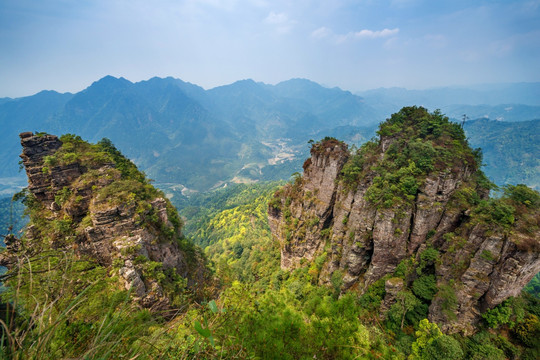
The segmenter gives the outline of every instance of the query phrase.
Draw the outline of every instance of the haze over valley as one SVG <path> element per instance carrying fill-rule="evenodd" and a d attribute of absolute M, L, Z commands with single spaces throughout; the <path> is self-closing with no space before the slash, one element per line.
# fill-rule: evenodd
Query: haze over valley
<path fill-rule="evenodd" d="M 9 191 L 25 182 L 17 166 L 18 133 L 28 130 L 56 133 L 75 133 L 90 141 L 96 142 L 105 137 L 111 140 L 161 187 L 174 193 L 188 194 L 193 191 L 204 191 L 233 183 L 249 183 L 262 180 L 288 179 L 292 173 L 301 170 L 301 165 L 309 150 L 308 141 L 332 136 L 358 146 L 375 135 L 376 126 L 399 108 L 412 104 L 423 105 L 432 110 L 439 108 L 455 121 L 460 122 L 467 115 L 465 128 L 472 146 L 484 146 L 487 175 L 497 183 L 525 183 L 536 188 L 539 184 L 538 143 L 538 120 L 540 116 L 540 83 L 507 84 L 465 89 L 446 88 L 418 91 L 399 89 L 379 89 L 356 94 L 337 88 L 327 88 L 306 79 L 294 79 L 271 85 L 245 80 L 207 90 L 175 78 L 155 78 L 136 83 L 107 75 L 77 94 L 43 91 L 31 96 L 13 99 L 5 98 L 0 101 L 0 120 L 6 124 L 0 143 L 3 149 L 0 170 L 2 191 Z M 515 100 L 511 103 L 497 104 L 501 99 Z M 523 158 L 523 163 L 510 156 Z M 504 167 L 506 175 L 499 173 Z M 522 126 L 521 121 L 531 121 Z"/>

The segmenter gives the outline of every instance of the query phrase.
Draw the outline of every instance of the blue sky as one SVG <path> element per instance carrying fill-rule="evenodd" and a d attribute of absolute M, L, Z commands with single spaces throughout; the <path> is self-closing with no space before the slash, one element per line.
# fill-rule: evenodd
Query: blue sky
<path fill-rule="evenodd" d="M 540 0 L 514 1 L 496 1 L 370 0 L 360 1 L 338 0 L 319 1 L 303 0 L 148 0 L 0 0 L 0 96 L 18 97 L 33 94 L 43 89 L 78 92 L 105 75 L 122 76 L 132 81 L 140 81 L 156 76 L 171 76 L 209 88 L 248 78 L 272 84 L 295 77 L 307 78 L 327 86 L 336 86 L 353 91 L 381 87 L 401 86 L 411 89 L 484 83 L 540 81 Z"/>

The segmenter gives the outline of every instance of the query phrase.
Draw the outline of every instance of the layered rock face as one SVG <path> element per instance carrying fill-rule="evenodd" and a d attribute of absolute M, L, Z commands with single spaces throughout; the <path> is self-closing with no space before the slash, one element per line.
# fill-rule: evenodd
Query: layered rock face
<path fill-rule="evenodd" d="M 143 306 L 155 310 L 164 310 L 170 306 L 170 299 L 163 287 L 163 281 L 144 272 L 149 264 L 171 274 L 176 274 L 186 279 L 187 285 L 195 288 L 203 283 L 208 275 L 202 259 L 197 252 L 190 251 L 190 256 L 181 246 L 181 223 L 172 205 L 147 183 L 123 179 L 121 172 L 115 168 L 114 161 L 98 152 L 93 157 L 76 152 L 63 154 L 63 160 L 57 157 L 63 144 L 55 135 L 22 133 L 20 137 L 23 150 L 21 157 L 28 176 L 28 190 L 35 199 L 33 207 L 37 209 L 40 217 L 55 225 L 37 225 L 36 219 L 32 219 L 26 233 L 27 242 L 36 246 L 42 242 L 53 248 L 71 248 L 78 256 L 95 260 L 102 266 L 110 268 L 112 272 Z M 93 146 L 81 141 L 82 146 Z"/>
<path fill-rule="evenodd" d="M 480 212 L 472 214 L 470 198 L 475 198 L 476 203 L 486 203 L 488 192 L 477 180 L 479 175 L 474 161 L 460 160 L 446 164 L 438 163 L 435 154 L 433 164 L 425 167 L 426 171 L 414 170 L 422 165 L 423 160 L 405 159 L 404 167 L 394 166 L 396 176 L 383 169 L 386 162 L 401 158 L 399 152 L 411 152 L 412 146 L 395 132 L 389 135 L 382 134 L 378 142 L 372 143 L 352 159 L 346 145 L 334 139 L 323 140 L 312 147 L 311 156 L 304 165 L 304 176 L 278 191 L 269 206 L 269 224 L 274 237 L 281 243 L 281 269 L 293 269 L 323 256 L 327 258 L 319 276 L 320 283 L 328 283 L 335 272 L 339 271 L 343 281 L 342 290 L 354 289 L 362 293 L 377 280 L 392 276 L 399 264 L 405 261 L 416 266 L 422 262 L 421 255 L 426 249 L 434 249 L 438 257 L 424 269 L 424 273 L 431 272 L 436 278 L 438 291 L 430 303 L 429 320 L 438 322 L 448 332 L 472 332 L 481 312 L 494 307 L 509 297 L 517 295 L 530 279 L 540 271 L 540 237 L 538 208 L 530 210 L 527 226 L 518 217 L 510 227 L 484 220 Z M 454 141 L 450 138 L 444 143 L 434 136 L 433 147 L 439 152 Z M 410 285 L 418 276 L 414 271 L 405 276 L 405 283 Z M 346 174 L 356 170 L 354 181 L 347 181 Z M 388 309 L 389 305 L 386 300 L 383 308 Z"/>

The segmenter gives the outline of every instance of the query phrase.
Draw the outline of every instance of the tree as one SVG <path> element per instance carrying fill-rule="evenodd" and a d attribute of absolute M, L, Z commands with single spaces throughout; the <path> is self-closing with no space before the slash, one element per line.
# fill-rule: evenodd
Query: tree
<path fill-rule="evenodd" d="M 433 360 L 458 360 L 463 358 L 464 353 L 460 346 L 459 342 L 452 337 L 447 335 L 442 335 L 431 342 L 425 349 L 423 353 L 423 358 Z"/>
<path fill-rule="evenodd" d="M 391 308 L 391 314 L 397 315 L 401 317 L 401 323 L 400 328 L 403 329 L 405 317 L 407 313 L 415 308 L 421 302 L 409 291 L 401 291 L 396 294 L 397 301 Z"/>
<path fill-rule="evenodd" d="M 428 355 L 426 349 L 430 346 L 432 342 L 439 338 L 443 335 L 436 323 L 431 323 L 426 319 L 422 319 L 419 324 L 419 330 L 416 331 L 416 341 L 412 345 L 412 350 L 409 356 L 409 360 L 417 360 L 431 359 Z"/>

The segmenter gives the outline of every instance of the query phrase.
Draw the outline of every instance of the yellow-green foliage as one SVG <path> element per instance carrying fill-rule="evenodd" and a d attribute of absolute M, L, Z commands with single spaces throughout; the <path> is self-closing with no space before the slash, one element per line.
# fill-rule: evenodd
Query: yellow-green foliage
<path fill-rule="evenodd" d="M 426 350 L 432 342 L 443 335 L 437 324 L 431 323 L 426 319 L 422 319 L 419 324 L 419 329 L 415 332 L 416 337 L 416 341 L 412 345 L 412 350 L 411 355 L 407 358 L 410 360 L 422 359 L 426 359 Z"/>
<path fill-rule="evenodd" d="M 539 349 L 540 347 L 540 322 L 537 316 L 533 314 L 529 314 L 526 318 L 519 322 L 517 324 L 512 330 L 514 335 L 525 345 L 529 347 Z"/>
<path fill-rule="evenodd" d="M 304 301 L 298 300 L 298 294 L 293 293 L 286 287 L 279 291 L 269 290 L 259 295 L 240 283 L 236 283 L 224 293 L 224 305 L 229 315 L 222 326 L 216 333 L 219 341 L 239 343 L 257 358 L 268 359 L 286 359 L 315 358 L 352 359 L 364 356 L 372 348 L 368 329 L 357 320 L 359 310 L 352 295 L 343 296 L 337 301 L 323 288 L 301 285 L 300 292 Z"/>
<path fill-rule="evenodd" d="M 203 221 L 198 222 L 198 228 L 195 234 L 190 234 L 196 243 L 203 245 L 207 244 L 205 251 L 209 259 L 215 263 L 218 271 L 224 281 L 229 282 L 236 279 L 247 282 L 255 282 L 261 278 L 268 282 L 270 273 L 279 265 L 279 251 L 278 244 L 273 241 L 267 222 L 268 201 L 275 190 L 277 183 L 253 185 L 237 193 L 233 189 L 225 190 L 234 193 L 233 198 L 229 199 L 223 210 L 216 209 L 207 214 Z"/>
<path fill-rule="evenodd" d="M 214 320 L 222 325 L 218 327 L 209 320 L 208 328 L 215 340 L 216 348 L 201 340 L 201 347 L 205 344 L 204 352 L 207 357 L 241 353 L 245 356 L 266 359 L 281 358 L 285 359 L 308 358 L 335 358 L 346 359 L 366 356 L 371 351 L 378 354 L 390 351 L 384 334 L 377 336 L 377 345 L 372 346 L 371 331 L 357 319 L 363 308 L 358 304 L 354 293 L 338 298 L 339 291 L 317 285 L 318 274 L 326 260 L 326 253 L 291 274 L 279 268 L 279 250 L 277 241 L 272 240 L 267 223 L 268 200 L 274 191 L 275 184 L 240 186 L 241 192 L 233 188 L 225 190 L 231 194 L 229 200 L 221 203 L 233 205 L 220 211 L 216 209 L 210 212 L 195 235 L 197 240 L 207 244 L 206 251 L 210 259 L 213 259 L 226 289 L 220 296 L 220 303 L 227 311 Z M 342 274 L 336 272 L 334 277 L 335 289 L 340 287 Z M 223 194 L 217 193 L 215 198 L 220 199 Z M 207 326 L 201 325 L 203 333 Z M 201 317 L 196 320 L 203 324 Z"/>

